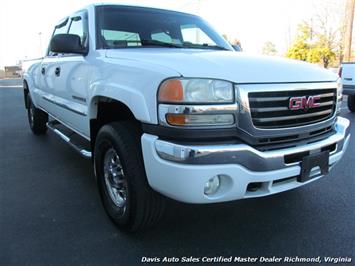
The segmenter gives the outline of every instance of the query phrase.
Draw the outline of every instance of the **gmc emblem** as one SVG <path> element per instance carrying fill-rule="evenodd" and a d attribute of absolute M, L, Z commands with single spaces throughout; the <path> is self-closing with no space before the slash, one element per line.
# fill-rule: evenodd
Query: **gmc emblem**
<path fill-rule="evenodd" d="M 301 110 L 313 108 L 320 106 L 320 102 L 316 102 L 320 100 L 320 95 L 315 95 L 317 96 L 311 96 L 291 97 L 289 101 L 289 109 L 292 110 Z"/>

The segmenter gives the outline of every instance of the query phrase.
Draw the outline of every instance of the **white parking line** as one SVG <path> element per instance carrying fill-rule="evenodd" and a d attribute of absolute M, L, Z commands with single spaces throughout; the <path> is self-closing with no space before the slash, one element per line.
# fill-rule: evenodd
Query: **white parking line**
<path fill-rule="evenodd" d="M 22 88 L 22 85 L 14 85 L 6 86 L 0 85 L 0 88 Z"/>

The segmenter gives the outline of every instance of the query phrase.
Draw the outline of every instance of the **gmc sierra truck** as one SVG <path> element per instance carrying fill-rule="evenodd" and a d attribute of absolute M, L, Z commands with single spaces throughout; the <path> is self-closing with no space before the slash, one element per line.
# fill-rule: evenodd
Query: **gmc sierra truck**
<path fill-rule="evenodd" d="M 351 112 L 355 112 L 355 62 L 343 62 L 340 68 L 339 72 L 339 76 L 341 77 L 344 95 L 348 95 L 348 99 L 347 101 L 348 107 Z"/>
<path fill-rule="evenodd" d="M 206 22 L 198 16 L 172 11 L 141 7 L 97 4 L 89 6 L 63 19 L 56 25 L 45 57 L 30 64 L 24 74 L 24 98 L 30 127 L 35 135 L 45 134 L 48 129 L 55 133 L 82 155 L 92 159 L 102 201 L 107 214 L 119 227 L 129 231 L 141 229 L 156 223 L 163 213 L 165 197 L 188 203 L 203 204 L 266 196 L 296 188 L 314 181 L 327 174 L 342 157 L 349 143 L 349 121 L 339 116 L 342 93 L 341 83 L 337 75 L 307 63 L 278 58 L 255 56 L 237 52 Z"/>

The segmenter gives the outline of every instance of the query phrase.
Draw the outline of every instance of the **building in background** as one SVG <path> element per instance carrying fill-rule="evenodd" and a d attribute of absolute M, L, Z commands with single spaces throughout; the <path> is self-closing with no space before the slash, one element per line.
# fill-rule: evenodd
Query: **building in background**
<path fill-rule="evenodd" d="M 21 77 L 21 74 L 22 70 L 20 66 L 5 66 L 5 78 L 17 78 Z"/>

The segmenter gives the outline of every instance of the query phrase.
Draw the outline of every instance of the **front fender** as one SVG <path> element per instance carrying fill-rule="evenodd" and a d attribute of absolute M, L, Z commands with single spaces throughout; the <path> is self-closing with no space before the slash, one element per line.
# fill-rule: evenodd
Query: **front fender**
<path fill-rule="evenodd" d="M 111 83 L 106 83 L 102 84 L 94 84 L 92 91 L 93 93 L 90 101 L 88 113 L 90 119 L 97 117 L 97 110 L 96 105 L 99 98 L 103 97 L 111 99 L 116 100 L 126 105 L 131 111 L 137 120 L 150 123 L 152 120 L 147 105 L 144 95 L 139 91 L 132 88 L 121 86 L 117 84 Z"/>
<path fill-rule="evenodd" d="M 103 58 L 97 64 L 96 73 L 92 77 L 89 89 L 89 105 L 88 110 L 89 120 L 97 117 L 97 107 L 96 103 L 99 97 L 104 97 L 118 101 L 126 105 L 134 115 L 137 120 L 145 123 L 158 124 L 157 111 L 157 91 L 160 84 L 166 78 L 179 75 L 179 73 L 158 65 L 141 62 L 133 60 Z"/>

